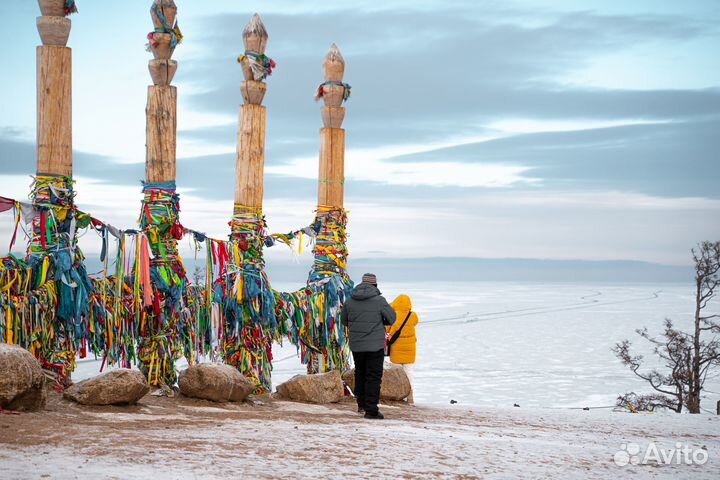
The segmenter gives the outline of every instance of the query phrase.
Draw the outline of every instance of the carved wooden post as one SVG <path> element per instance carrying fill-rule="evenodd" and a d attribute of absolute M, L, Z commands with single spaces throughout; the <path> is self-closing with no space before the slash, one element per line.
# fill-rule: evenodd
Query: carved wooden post
<path fill-rule="evenodd" d="M 230 239 L 230 271 L 227 276 L 224 303 L 227 314 L 223 344 L 225 361 L 239 369 L 245 375 L 256 383 L 258 392 L 269 391 L 271 387 L 271 348 L 277 324 L 275 313 L 275 300 L 264 270 L 263 250 L 266 223 L 262 212 L 266 110 L 261 104 L 266 90 L 265 78 L 272 73 L 275 64 L 265 53 L 268 35 L 259 17 L 256 13 L 243 31 L 244 54 L 238 58 L 245 79 L 240 85 L 244 103 L 240 108 L 236 168 L 235 197 Z"/>
<path fill-rule="evenodd" d="M 90 282 L 83 264 L 83 256 L 76 244 L 76 229 L 77 215 L 75 210 L 72 172 L 71 49 L 66 46 L 72 22 L 64 16 L 77 11 L 73 0 L 38 0 L 41 12 L 36 22 L 42 45 L 37 48 L 37 162 L 36 175 L 31 194 L 36 213 L 32 223 L 32 235 L 28 250 L 28 261 L 39 268 L 35 284 L 40 289 L 53 285 L 57 301 L 50 326 L 43 333 L 39 347 L 33 343 L 31 349 L 39 359 L 44 368 L 52 371 L 58 383 L 62 386 L 69 384 L 76 351 L 82 348 L 88 332 L 83 325 Z"/>
<path fill-rule="evenodd" d="M 148 62 L 153 85 L 148 87 L 146 135 L 146 182 L 158 182 L 175 181 L 177 110 L 177 88 L 170 84 L 177 69 L 177 61 L 170 59 L 180 39 L 174 30 L 177 8 L 173 0 L 155 0 L 151 8 L 151 16 L 155 30 L 148 35 L 150 50 L 155 58 Z"/>
<path fill-rule="evenodd" d="M 323 311 L 328 313 L 320 322 L 331 326 L 328 333 L 316 332 L 313 336 L 317 341 L 316 347 L 323 353 L 308 352 L 307 373 L 318 373 L 348 367 L 349 350 L 345 333 L 345 326 L 341 324 L 339 313 L 352 288 L 352 282 L 347 274 L 346 267 L 347 260 L 346 231 L 347 217 L 343 207 L 344 195 L 344 161 L 345 131 L 341 128 L 345 113 L 343 103 L 350 96 L 350 85 L 343 83 L 345 62 L 336 45 L 332 45 L 323 62 L 324 81 L 318 88 L 316 99 L 322 98 L 324 102 L 321 112 L 324 126 L 320 131 L 320 141 L 318 199 L 318 209 L 315 223 L 321 226 L 317 236 L 314 252 L 315 259 L 308 283 L 309 288 L 322 293 L 326 303 Z"/>
<path fill-rule="evenodd" d="M 174 362 L 181 354 L 179 331 L 184 328 L 181 316 L 187 284 L 184 267 L 178 253 L 176 241 L 183 237 L 184 230 L 179 221 L 179 196 L 176 192 L 176 154 L 177 88 L 170 84 L 177 69 L 177 62 L 170 58 L 182 37 L 176 22 L 177 8 L 173 0 L 154 0 L 150 10 L 154 30 L 148 34 L 149 48 L 154 58 L 149 61 L 149 70 L 153 83 L 148 89 L 148 97 L 146 110 L 146 173 L 143 188 L 144 195 L 139 222 L 147 239 L 152 255 L 150 262 L 151 284 L 152 294 L 136 300 L 136 310 L 141 311 L 140 320 L 139 367 L 153 385 L 174 385 L 176 377 Z"/>
<path fill-rule="evenodd" d="M 42 16 L 37 18 L 37 28 L 42 41 L 42 46 L 37 47 L 37 173 L 70 177 L 72 173 L 72 133 L 71 92 L 71 49 L 66 46 L 71 28 L 71 20 L 65 17 L 65 0 L 39 0 Z"/>
<path fill-rule="evenodd" d="M 244 103 L 240 108 L 240 113 L 236 162 L 236 175 L 235 204 L 245 207 L 262 208 L 264 177 L 264 148 L 265 140 L 266 108 L 261 104 L 266 90 L 265 77 L 271 73 L 273 64 L 271 60 L 265 56 L 268 35 L 259 16 L 255 14 L 243 31 L 243 40 L 246 52 L 239 58 L 245 80 L 240 84 Z"/>
<path fill-rule="evenodd" d="M 321 111 L 324 127 L 320 131 L 320 153 L 319 172 L 318 205 L 337 208 L 343 208 L 344 188 L 344 161 L 345 131 L 341 128 L 345 113 L 345 108 L 341 105 L 349 96 L 351 87 L 343 82 L 345 62 L 336 45 L 332 44 L 323 64 L 324 82 L 319 88 L 318 96 L 322 97 L 324 104 Z"/>

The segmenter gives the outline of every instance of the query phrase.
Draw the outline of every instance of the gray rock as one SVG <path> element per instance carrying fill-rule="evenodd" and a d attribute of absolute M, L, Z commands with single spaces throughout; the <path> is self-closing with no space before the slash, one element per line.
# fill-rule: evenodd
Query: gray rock
<path fill-rule="evenodd" d="M 188 397 L 204 399 L 220 402 L 243 402 L 256 388 L 254 383 L 245 377 L 235 368 L 229 365 L 206 363 L 188 367 L 187 369 L 180 373 L 178 383 L 181 393 Z"/>
<path fill-rule="evenodd" d="M 384 366 L 380 394 L 381 400 L 399 401 L 407 399 L 411 394 L 411 384 L 402 366 L 394 364 L 385 363 Z M 342 379 L 350 388 L 354 393 L 355 387 L 355 369 L 351 369 L 343 373 Z"/>
<path fill-rule="evenodd" d="M 31 353 L 17 345 L 0 344 L 0 408 L 10 410 L 35 411 L 44 407 L 46 400 L 45 377 L 39 363 Z"/>
<path fill-rule="evenodd" d="M 134 404 L 149 392 L 150 388 L 143 374 L 139 370 L 123 369 L 109 371 L 95 377 L 78 382 L 65 390 L 64 397 L 84 405 L 111 405 Z"/>
<path fill-rule="evenodd" d="M 285 382 L 277 386 L 277 392 L 281 397 L 293 400 L 319 404 L 332 403 L 336 403 L 343 399 L 344 393 L 341 377 L 339 371 L 333 371 L 328 373 L 304 375 L 297 375 Z"/>

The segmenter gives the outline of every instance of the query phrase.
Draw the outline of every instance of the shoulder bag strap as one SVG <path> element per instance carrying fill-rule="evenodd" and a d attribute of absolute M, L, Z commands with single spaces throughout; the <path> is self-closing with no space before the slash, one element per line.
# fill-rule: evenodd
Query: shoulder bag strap
<path fill-rule="evenodd" d="M 387 345 L 389 346 L 393 344 L 399 337 L 402 330 L 405 325 L 410 317 L 412 313 L 410 310 L 406 317 L 401 326 L 392 336 L 388 341 Z"/>

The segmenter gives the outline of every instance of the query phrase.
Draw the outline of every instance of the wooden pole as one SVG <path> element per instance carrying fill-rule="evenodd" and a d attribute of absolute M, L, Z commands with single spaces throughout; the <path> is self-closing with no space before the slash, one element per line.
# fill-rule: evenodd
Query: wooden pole
<path fill-rule="evenodd" d="M 176 176 L 176 139 L 177 117 L 177 90 L 175 86 L 167 85 L 154 85 L 148 87 L 148 95 L 146 111 L 146 182 L 157 182 L 174 181 Z"/>
<path fill-rule="evenodd" d="M 244 104 L 240 107 L 236 162 L 236 175 L 233 216 L 231 221 L 230 248 L 233 271 L 228 273 L 225 280 L 233 287 L 232 292 L 238 292 L 236 300 L 243 308 L 236 310 L 226 310 L 224 322 L 223 343 L 226 353 L 225 362 L 233 366 L 257 385 L 256 392 L 266 392 L 271 390 L 270 362 L 266 354 L 274 339 L 270 329 L 263 329 L 257 320 L 274 321 L 274 300 L 264 269 L 263 251 L 265 230 L 265 224 L 262 212 L 266 110 L 261 104 L 266 90 L 265 79 L 271 72 L 274 63 L 265 54 L 268 36 L 260 17 L 255 13 L 243 31 L 244 54 L 238 58 L 245 79 L 240 86 Z"/>
<path fill-rule="evenodd" d="M 240 61 L 245 79 L 241 84 L 241 91 L 244 103 L 240 108 L 238 138 L 236 156 L 235 204 L 239 206 L 258 208 L 262 207 L 264 183 L 264 156 L 266 113 L 265 107 L 261 105 L 266 89 L 264 81 L 266 73 L 259 65 L 258 55 L 264 56 L 267 43 L 268 35 L 259 16 L 255 14 L 243 31 L 243 41 L 246 53 L 240 57 Z"/>
<path fill-rule="evenodd" d="M 344 201 L 344 157 L 345 131 L 341 128 L 322 128 L 320 131 L 320 157 L 318 197 L 318 205 L 332 207 L 343 207 Z"/>
<path fill-rule="evenodd" d="M 80 276 L 87 275 L 82 265 L 83 257 L 76 243 L 77 235 L 74 226 L 75 217 L 72 172 L 72 51 L 66 46 L 71 28 L 71 21 L 65 17 L 66 13 L 64 0 L 39 0 L 41 15 L 35 23 L 43 45 L 37 48 L 36 56 L 37 78 L 37 141 L 36 178 L 31 193 L 35 206 L 36 213 L 32 223 L 32 235 L 28 248 L 28 258 L 32 263 L 49 261 L 50 268 L 54 271 L 60 252 L 68 252 L 70 256 L 70 272 L 66 277 L 80 280 Z M 66 353 L 52 365 L 43 363 L 43 368 L 51 372 L 57 383 L 62 386 L 71 385 L 71 373 L 73 369 L 75 351 L 80 349 L 81 337 L 77 332 L 67 328 L 67 318 L 60 318 L 60 309 L 56 307 L 49 326 L 43 329 L 42 345 L 34 350 L 38 358 L 52 358 L 61 352 Z M 81 289 L 71 287 L 56 277 L 54 285 L 56 297 L 69 299 L 72 305 L 79 305 Z M 51 224 L 52 228 L 43 228 L 44 224 Z"/>
<path fill-rule="evenodd" d="M 149 61 L 149 72 L 154 85 L 148 87 L 146 114 L 146 168 L 143 200 L 141 209 L 140 224 L 147 237 L 152 256 L 151 270 L 158 272 L 157 276 L 151 275 L 152 296 L 143 302 L 143 307 L 148 310 L 144 332 L 138 346 L 138 367 L 153 385 L 172 385 L 176 382 L 175 359 L 181 355 L 176 349 L 178 332 L 181 321 L 179 314 L 183 307 L 186 285 L 185 270 L 177 250 L 177 240 L 182 237 L 183 230 L 179 221 L 179 198 L 176 192 L 176 139 L 177 117 L 177 89 L 170 84 L 177 69 L 177 62 L 171 59 L 174 50 L 181 37 L 175 23 L 177 8 L 173 0 L 154 0 L 150 10 L 154 31 L 148 35 L 150 49 L 154 58 Z M 167 280 L 169 285 L 181 287 L 180 299 L 167 293 L 167 285 L 159 285 Z M 156 306 L 150 311 L 149 299 Z M 158 211 L 163 214 L 154 216 L 150 213 Z"/>
<path fill-rule="evenodd" d="M 337 47 L 334 43 L 326 56 L 323 64 L 324 82 L 320 87 L 324 104 L 321 111 L 324 127 L 320 131 L 319 179 L 318 190 L 318 205 L 327 207 L 342 208 L 344 204 L 344 166 L 345 132 L 341 127 L 345 114 L 345 108 L 341 106 L 346 96 L 346 89 L 350 88 L 343 83 L 345 61 Z"/>
<path fill-rule="evenodd" d="M 344 267 L 338 267 L 339 263 L 345 259 L 346 253 L 341 254 L 337 252 L 346 252 L 344 241 L 344 224 L 339 226 L 339 219 L 344 218 L 344 164 L 345 132 L 341 127 L 346 112 L 342 104 L 349 94 L 350 86 L 343 83 L 345 62 L 336 45 L 333 43 L 324 60 L 323 67 L 324 81 L 318 89 L 318 95 L 323 98 L 324 104 L 321 111 L 324 127 L 320 129 L 320 142 L 318 188 L 318 214 L 315 221 L 322 221 L 323 225 L 316 244 L 314 271 L 326 272 L 328 268 L 318 256 L 317 246 L 332 247 L 336 254 L 337 273 L 344 272 Z M 341 366 L 333 363 L 324 353 L 310 353 L 307 366 L 307 374 L 326 372 L 333 368 L 341 368 Z M 325 257 L 325 249 L 319 251 L 320 258 Z"/>
<path fill-rule="evenodd" d="M 266 109 L 263 105 L 245 104 L 240 107 L 240 113 L 236 159 L 235 204 L 251 207 L 262 208 L 264 181 L 264 151 L 266 116 Z"/>
<path fill-rule="evenodd" d="M 155 0 L 151 10 L 151 16 L 155 29 L 150 40 L 150 48 L 154 58 L 149 61 L 149 71 L 154 84 L 148 87 L 148 94 L 146 112 L 146 182 L 160 182 L 175 181 L 176 173 L 177 89 L 170 84 L 177 69 L 177 62 L 171 59 L 177 38 L 173 39 L 174 34 L 165 32 L 167 26 L 171 28 L 175 23 L 177 8 L 173 0 Z"/>
<path fill-rule="evenodd" d="M 63 0 L 40 2 L 43 15 L 37 18 L 37 28 L 43 43 L 37 49 L 37 173 L 64 176 L 72 176 L 72 99 L 71 95 L 72 79 L 71 71 L 72 63 L 71 49 L 66 46 L 71 27 L 71 21 L 64 17 L 64 8 L 52 9 L 63 4 Z"/>

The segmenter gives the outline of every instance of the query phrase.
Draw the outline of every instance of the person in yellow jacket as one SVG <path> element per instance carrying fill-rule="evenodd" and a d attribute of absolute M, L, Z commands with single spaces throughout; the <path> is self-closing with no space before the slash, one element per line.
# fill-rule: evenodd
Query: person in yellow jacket
<path fill-rule="evenodd" d="M 412 386 L 413 382 L 412 367 L 416 359 L 416 346 L 417 340 L 416 331 L 416 327 L 419 321 L 416 313 L 412 311 L 412 303 L 409 295 L 401 294 L 390 304 L 396 314 L 396 321 L 390 326 L 386 327 L 388 338 L 392 338 L 399 329 L 400 333 L 395 341 L 390 347 L 390 361 L 395 364 L 400 364 L 405 371 L 411 384 L 411 392 L 407 399 L 408 403 L 413 403 L 413 395 Z"/>

